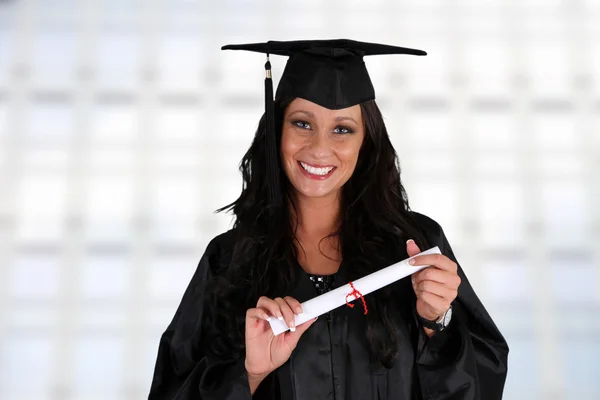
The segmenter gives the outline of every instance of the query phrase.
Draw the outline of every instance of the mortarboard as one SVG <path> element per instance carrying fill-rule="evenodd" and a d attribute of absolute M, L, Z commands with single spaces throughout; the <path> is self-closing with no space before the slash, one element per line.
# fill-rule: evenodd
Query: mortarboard
<path fill-rule="evenodd" d="M 266 124 L 267 162 L 269 178 L 269 204 L 275 206 L 281 205 L 280 181 L 278 164 L 278 151 L 275 124 L 273 90 L 269 55 L 274 54 L 289 57 L 279 83 L 275 97 L 279 99 L 300 97 L 330 109 L 341 109 L 375 99 L 375 92 L 363 60 L 363 56 L 397 54 L 426 55 L 426 51 L 402 47 L 343 39 L 331 40 L 271 41 L 261 43 L 223 45 L 222 50 L 244 50 L 267 54 L 265 88 L 265 114 Z"/>

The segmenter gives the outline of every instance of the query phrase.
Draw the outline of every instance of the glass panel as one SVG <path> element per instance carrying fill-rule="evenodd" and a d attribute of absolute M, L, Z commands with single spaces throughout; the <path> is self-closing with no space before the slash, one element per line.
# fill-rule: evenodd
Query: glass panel
<path fill-rule="evenodd" d="M 510 385 L 508 383 L 503 397 L 510 399 L 542 399 L 536 396 L 538 390 L 537 386 L 539 377 L 538 374 L 540 367 L 538 363 L 539 358 L 538 351 L 538 343 L 532 340 L 515 336 L 513 337 L 506 337 L 510 344 L 509 368 L 511 372 L 510 375 Z"/>
<path fill-rule="evenodd" d="M 582 135 L 578 130 L 577 119 L 570 113 L 551 112 L 539 113 L 534 114 L 533 134 L 533 138 L 535 142 L 535 147 L 539 149 L 545 149 L 563 151 L 574 151 L 581 145 Z"/>
<path fill-rule="evenodd" d="M 582 305 L 590 305 L 598 302 L 597 289 L 597 268 L 589 261 L 577 259 L 567 259 L 561 260 L 554 257 L 549 262 L 551 275 L 549 280 L 552 284 L 552 293 L 557 302 L 564 303 L 578 303 Z"/>
<path fill-rule="evenodd" d="M 410 133 L 412 141 L 421 149 L 436 148 L 446 148 L 452 145 L 453 140 L 457 140 L 453 131 L 452 115 L 448 112 L 414 112 L 407 116 L 409 122 L 406 127 Z"/>
<path fill-rule="evenodd" d="M 13 266 L 9 270 L 9 284 L 8 289 L 11 296 L 22 299 L 52 299 L 58 296 L 60 288 L 61 260 L 58 256 L 40 255 L 29 255 L 25 254 L 16 256 Z"/>
<path fill-rule="evenodd" d="M 528 302 L 532 299 L 534 291 L 535 282 L 532 282 L 530 278 L 531 273 L 529 271 L 530 266 L 525 260 L 519 259 L 512 259 L 494 258 L 492 259 L 486 259 L 480 266 L 480 270 L 484 274 L 485 286 L 484 292 L 490 301 L 501 303 L 508 302 L 522 304 Z"/>
<path fill-rule="evenodd" d="M 456 220 L 456 216 L 458 208 L 458 189 L 455 181 L 445 181 L 447 182 L 427 183 L 419 183 L 410 190 L 409 198 L 411 202 L 411 206 L 416 210 L 437 220 L 443 220 L 448 223 L 454 224 Z"/>
<path fill-rule="evenodd" d="M 94 109 L 93 116 L 93 122 L 91 126 L 94 140 L 103 143 L 130 143 L 137 139 L 139 133 L 140 113 L 138 107 L 134 104 L 97 104 Z"/>
<path fill-rule="evenodd" d="M 81 267 L 80 286 L 81 293 L 84 298 L 113 300 L 125 298 L 131 291 L 131 261 L 129 257 L 124 257 L 120 255 L 88 255 L 86 260 Z"/>
<path fill-rule="evenodd" d="M 200 83 L 200 72 L 205 63 L 206 58 L 202 51 L 203 48 L 201 44 L 200 37 L 186 34 L 175 35 L 173 34 L 164 34 L 160 40 L 159 49 L 158 65 L 161 87 L 171 90 L 191 91 L 196 92 Z"/>
<path fill-rule="evenodd" d="M 17 236 L 21 240 L 27 241 L 31 240 L 54 241 L 61 239 L 66 209 L 67 195 L 67 181 L 65 175 L 25 175 L 20 183 L 16 195 Z"/>
<path fill-rule="evenodd" d="M 565 376 L 565 387 L 566 389 L 565 398 L 571 399 L 584 398 L 596 398 L 600 392 L 600 381 L 597 376 L 600 376 L 600 366 L 598 362 L 600 358 L 600 342 L 597 337 L 590 335 L 586 337 L 578 337 L 567 335 L 562 342 L 562 356 L 564 360 L 563 369 Z"/>
<path fill-rule="evenodd" d="M 34 80 L 37 84 L 45 87 L 58 88 L 66 86 L 70 86 L 74 83 L 75 73 L 75 69 L 78 57 L 77 50 L 77 41 L 78 37 L 76 32 L 68 30 L 61 31 L 53 30 L 39 30 L 35 35 L 33 41 L 33 52 L 32 61 L 34 72 Z"/>
<path fill-rule="evenodd" d="M 491 24 L 495 25 L 504 23 L 503 18 L 499 18 L 497 15 L 491 18 L 481 18 L 484 16 L 476 14 L 471 16 L 470 20 L 477 24 L 476 28 L 469 27 L 474 36 L 469 36 L 470 41 L 464 54 L 465 73 L 467 74 L 470 85 L 469 88 L 474 94 L 487 97 L 495 96 L 496 97 L 504 98 L 510 95 L 511 48 L 509 43 L 503 41 L 495 40 L 485 35 L 484 31 L 489 29 Z M 502 31 L 502 28 L 495 26 L 494 31 Z M 492 129 L 495 127 L 491 124 L 488 128 Z"/>
<path fill-rule="evenodd" d="M 141 40 L 139 35 L 135 33 L 104 31 L 99 37 L 96 59 L 96 63 L 98 70 L 98 83 L 102 88 L 133 89 L 139 78 L 141 57 Z"/>
<path fill-rule="evenodd" d="M 54 360 L 53 336 L 33 336 L 14 333 L 4 337 L 0 345 L 0 368 L 2 372 L 0 376 L 0 388 L 11 392 L 37 395 L 50 390 L 55 369 L 53 364 Z"/>
<path fill-rule="evenodd" d="M 206 121 L 201 121 L 198 109 L 196 105 L 191 106 L 173 105 L 165 105 L 159 110 L 156 127 L 157 133 L 157 137 L 160 141 L 165 143 L 182 142 L 190 142 L 202 136 L 210 133 L 206 131 L 205 125 Z"/>
<path fill-rule="evenodd" d="M 520 141 L 521 131 L 514 115 L 504 112 L 488 112 L 478 111 L 471 114 L 469 117 L 472 124 L 472 135 L 474 139 L 473 143 L 479 151 L 487 149 L 496 151 L 513 149 L 517 150 L 517 146 Z"/>
<path fill-rule="evenodd" d="M 70 139 L 74 132 L 74 110 L 73 105 L 66 103 L 35 102 L 31 104 L 29 114 L 27 118 L 25 135 L 31 145 L 40 144 L 56 146 L 56 144 L 61 144 Z"/>
<path fill-rule="evenodd" d="M 527 67 L 528 71 L 528 76 L 532 83 L 532 88 L 537 95 L 543 98 L 550 97 L 568 97 L 571 93 L 571 87 L 569 79 L 570 73 L 570 65 L 571 57 L 569 56 L 570 46 L 564 37 L 556 37 L 551 40 L 545 39 L 526 41 L 524 54 L 528 63 Z M 545 30 L 550 32 L 556 34 L 555 30 L 561 30 L 564 26 L 564 19 L 555 14 L 537 14 L 528 18 L 529 22 L 526 26 L 529 29 L 541 31 Z"/>
<path fill-rule="evenodd" d="M 14 53 L 13 42 L 14 38 L 13 37 L 12 30 L 4 29 L 0 21 L 0 89 L 1 89 L 9 85 L 10 79 L 11 67 L 13 60 L 13 51 Z M 1 123 L 0 124 L 0 133 L 2 132 Z"/>
<path fill-rule="evenodd" d="M 78 337 L 74 344 L 74 359 L 72 379 L 75 392 L 74 398 L 87 398 L 97 392 L 108 395 L 116 395 L 122 391 L 122 385 L 126 378 L 126 359 L 124 341 L 121 336 L 102 336 L 97 334 Z"/>

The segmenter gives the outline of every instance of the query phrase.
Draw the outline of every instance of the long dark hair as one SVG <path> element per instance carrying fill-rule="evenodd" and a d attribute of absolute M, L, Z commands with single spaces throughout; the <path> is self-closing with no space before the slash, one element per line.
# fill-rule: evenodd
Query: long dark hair
<path fill-rule="evenodd" d="M 260 296 L 283 297 L 289 293 L 293 279 L 293 270 L 298 256 L 289 204 L 293 204 L 290 184 L 281 166 L 279 172 L 285 206 L 272 206 L 267 195 L 269 186 L 266 159 L 266 141 L 265 118 L 264 114 L 260 121 L 252 144 L 240 163 L 240 169 L 243 179 L 242 193 L 237 200 L 216 212 L 232 211 L 236 217 L 233 229 L 236 235 L 235 245 L 224 272 L 219 274 L 209 289 L 207 318 L 213 319 L 206 325 L 220 327 L 210 337 L 212 350 L 223 357 L 237 356 L 244 351 L 244 326 L 245 310 L 254 306 Z M 411 216 L 407 195 L 401 181 L 397 155 L 390 141 L 380 110 L 374 100 L 360 104 L 365 130 L 365 137 L 353 175 L 342 188 L 341 211 L 341 223 L 338 230 L 330 235 L 338 235 L 348 279 L 357 279 L 407 257 L 405 241 L 411 237 L 423 249 L 428 248 L 428 243 Z M 366 323 L 366 337 L 371 355 L 386 367 L 392 367 L 398 351 L 399 333 L 393 321 L 393 314 L 398 313 L 397 296 L 389 287 L 365 296 L 369 310 Z M 285 109 L 293 99 L 276 99 L 275 107 L 278 149 L 281 141 L 281 130 Z"/>

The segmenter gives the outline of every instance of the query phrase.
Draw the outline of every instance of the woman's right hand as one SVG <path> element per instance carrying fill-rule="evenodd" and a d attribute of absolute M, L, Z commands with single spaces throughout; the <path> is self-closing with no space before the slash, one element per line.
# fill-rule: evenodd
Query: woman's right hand
<path fill-rule="evenodd" d="M 273 299 L 263 296 L 258 301 L 256 307 L 247 310 L 245 326 L 245 336 L 246 354 L 245 365 L 250 382 L 259 382 L 270 373 L 282 365 L 289 359 L 301 336 L 312 324 L 316 318 L 294 327 L 294 316 L 303 312 L 300 303 L 292 297 L 278 298 Z M 279 318 L 285 321 L 290 330 L 275 336 L 268 321 L 269 318 Z"/>

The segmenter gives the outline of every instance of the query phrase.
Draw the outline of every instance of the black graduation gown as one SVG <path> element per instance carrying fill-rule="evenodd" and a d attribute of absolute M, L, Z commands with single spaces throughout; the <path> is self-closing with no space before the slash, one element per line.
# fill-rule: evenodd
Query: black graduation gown
<path fill-rule="evenodd" d="M 188 400 L 248 400 L 252 399 L 277 400 L 318 400 L 323 399 L 370 400 L 435 399 L 494 400 L 501 399 L 507 371 L 508 345 L 473 290 L 459 264 L 459 274 L 462 280 L 457 298 L 453 304 L 453 314 L 450 328 L 428 339 L 418 324 L 415 311 L 399 313 L 396 319 L 401 332 L 400 351 L 393 367 L 388 369 L 370 359 L 364 336 L 364 318 L 361 301 L 355 301 L 355 308 L 343 306 L 320 318 L 304 333 L 290 359 L 262 382 L 255 394 L 251 397 L 243 360 L 222 361 L 213 354 L 202 354 L 199 344 L 203 339 L 202 308 L 204 285 L 216 270 L 221 255 L 230 251 L 233 245 L 234 236 L 231 231 L 216 237 L 210 242 L 187 289 L 171 323 L 161 337 L 149 400 L 169 399 Z M 442 253 L 457 262 L 441 227 L 433 220 L 421 214 L 413 213 L 433 245 L 438 245 Z M 290 295 L 302 302 L 316 296 L 317 292 L 306 273 L 298 273 L 297 285 Z M 398 290 L 412 291 L 409 277 L 397 282 Z M 345 284 L 343 262 L 336 276 L 336 287 Z"/>

